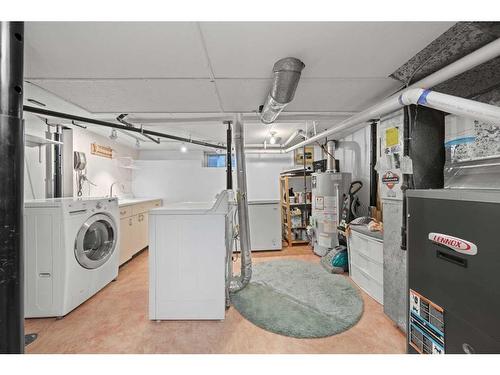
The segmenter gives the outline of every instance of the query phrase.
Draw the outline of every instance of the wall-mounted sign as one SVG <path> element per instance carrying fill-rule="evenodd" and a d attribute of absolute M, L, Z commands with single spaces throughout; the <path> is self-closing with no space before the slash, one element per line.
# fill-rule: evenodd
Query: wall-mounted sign
<path fill-rule="evenodd" d="M 113 155 L 113 150 L 111 147 L 99 145 L 95 143 L 91 143 L 91 154 L 112 159 Z"/>

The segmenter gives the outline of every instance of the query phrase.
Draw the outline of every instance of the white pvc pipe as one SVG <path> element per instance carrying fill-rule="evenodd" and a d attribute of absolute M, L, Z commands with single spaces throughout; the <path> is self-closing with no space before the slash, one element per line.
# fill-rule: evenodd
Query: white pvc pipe
<path fill-rule="evenodd" d="M 422 88 L 427 89 L 435 86 L 440 83 L 447 81 L 447 80 L 486 62 L 500 55 L 500 37 L 494 41 L 461 58 L 432 74 L 409 86 L 408 89 L 415 88 Z"/>
<path fill-rule="evenodd" d="M 366 122 L 375 118 L 379 118 L 383 115 L 388 113 L 393 112 L 401 107 L 397 96 L 393 96 L 380 103 L 343 121 L 337 126 L 315 135 L 297 144 L 286 149 L 285 152 L 290 152 L 294 150 L 310 144 L 321 140 L 333 133 L 336 133 L 347 129 L 355 125 Z"/>
<path fill-rule="evenodd" d="M 411 89 L 401 94 L 400 98 L 400 102 L 405 105 L 418 104 L 445 112 L 452 113 L 456 115 L 484 121 L 490 123 L 500 123 L 500 107 L 454 96 L 422 89 Z"/>
<path fill-rule="evenodd" d="M 286 152 L 290 152 L 296 149 L 318 141 L 330 135 L 347 130 L 354 131 L 358 129 L 356 126 L 389 113 L 396 111 L 404 106 L 399 100 L 406 92 L 415 88 L 427 89 L 445 81 L 494 58 L 500 56 L 500 38 L 494 41 L 432 74 L 413 84 L 401 93 L 396 94 L 373 106 L 343 121 L 338 125 L 286 149 Z M 443 102 L 435 102 L 435 109 L 470 117 L 472 113 L 476 113 L 477 119 L 482 119 L 478 110 L 485 110 L 495 112 L 493 109 L 475 105 L 477 102 L 448 95 L 447 96 L 455 99 L 441 97 L 438 99 L 434 96 L 435 101 L 440 100 Z M 467 109 L 460 109 L 460 100 L 456 99 L 467 100 Z M 495 121 L 500 121 L 500 118 L 496 118 Z M 418 104 L 426 105 L 423 103 L 413 103 Z M 461 102 L 463 106 L 465 102 Z M 457 112 L 452 112 L 452 109 Z"/>
<path fill-rule="evenodd" d="M 263 149 L 261 148 L 259 149 L 245 148 L 245 154 L 281 154 L 286 153 L 285 149 Z"/>
<path fill-rule="evenodd" d="M 297 129 L 299 130 L 295 130 L 282 146 L 287 147 L 301 132 L 302 134 L 302 129 Z"/>

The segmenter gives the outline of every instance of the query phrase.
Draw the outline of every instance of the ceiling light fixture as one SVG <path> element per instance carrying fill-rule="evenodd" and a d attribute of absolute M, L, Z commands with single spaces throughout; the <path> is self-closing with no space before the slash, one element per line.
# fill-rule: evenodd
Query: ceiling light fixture
<path fill-rule="evenodd" d="M 271 134 L 271 136 L 269 142 L 269 143 L 273 145 L 276 144 L 276 139 L 275 135 L 276 133 L 274 132 L 269 133 Z"/>
<path fill-rule="evenodd" d="M 180 150 L 182 153 L 186 153 L 188 150 L 187 148 L 183 143 L 180 148 Z"/>

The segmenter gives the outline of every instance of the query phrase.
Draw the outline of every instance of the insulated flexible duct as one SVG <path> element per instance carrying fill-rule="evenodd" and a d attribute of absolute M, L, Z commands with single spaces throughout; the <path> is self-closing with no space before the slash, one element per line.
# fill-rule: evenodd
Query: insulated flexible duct
<path fill-rule="evenodd" d="M 236 158 L 237 180 L 238 190 L 236 195 L 238 216 L 241 257 L 241 272 L 239 276 L 235 277 L 229 275 L 231 278 L 229 289 L 231 293 L 237 292 L 245 287 L 249 282 L 251 278 L 252 272 L 251 251 L 248 208 L 246 172 L 244 145 L 244 132 L 242 120 L 242 115 L 238 114 L 235 118 L 233 130 L 234 136 L 234 142 Z"/>
<path fill-rule="evenodd" d="M 296 58 L 288 57 L 280 60 L 275 63 L 273 69 L 274 78 L 271 90 L 264 104 L 261 114 L 260 119 L 262 123 L 267 124 L 273 123 L 281 112 L 293 99 L 301 74 L 301 72 L 305 66 L 303 62 Z"/>

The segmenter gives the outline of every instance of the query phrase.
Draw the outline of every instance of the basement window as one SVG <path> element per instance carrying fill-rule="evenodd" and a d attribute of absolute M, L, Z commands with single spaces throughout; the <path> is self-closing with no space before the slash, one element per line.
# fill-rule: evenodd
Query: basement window
<path fill-rule="evenodd" d="M 204 167 L 215 168 L 226 168 L 226 154 L 224 153 L 217 153 L 205 152 L 204 155 Z M 235 158 L 233 155 L 232 160 L 232 165 L 234 169 L 235 163 Z"/>

